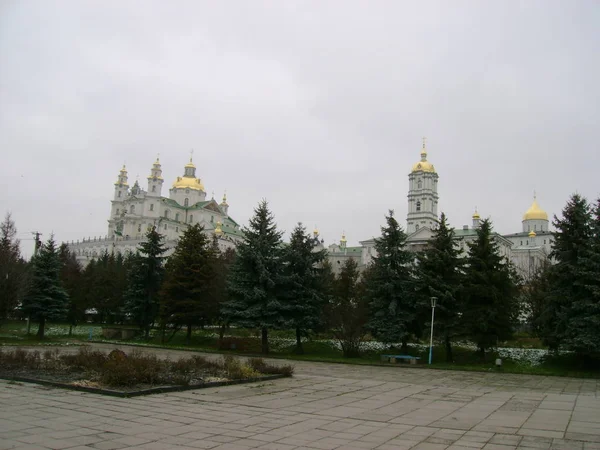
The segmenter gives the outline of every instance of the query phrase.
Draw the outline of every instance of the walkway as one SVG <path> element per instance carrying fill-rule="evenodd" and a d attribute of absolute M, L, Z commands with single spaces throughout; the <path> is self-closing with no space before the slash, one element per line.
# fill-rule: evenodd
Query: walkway
<path fill-rule="evenodd" d="M 123 448 L 154 449 L 266 449 L 277 450 L 332 449 L 499 450 L 522 449 L 600 449 L 600 405 L 598 381 L 594 380 L 519 375 L 430 370 L 405 367 L 380 367 L 302 362 L 293 362 L 297 370 L 293 378 L 268 382 L 125 399 L 119 399 L 28 384 L 16 384 L 0 381 L 0 449 L 119 449 Z M 178 357 L 186 352 L 151 350 L 163 356 Z"/>

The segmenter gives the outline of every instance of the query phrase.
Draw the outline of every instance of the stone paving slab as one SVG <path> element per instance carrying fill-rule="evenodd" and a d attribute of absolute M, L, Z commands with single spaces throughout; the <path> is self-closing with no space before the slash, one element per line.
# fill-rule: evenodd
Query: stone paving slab
<path fill-rule="evenodd" d="M 0 382 L 0 449 L 175 449 L 228 449 L 232 450 L 267 449 L 299 450 L 306 449 L 370 449 L 459 450 L 558 449 L 591 450 L 600 449 L 600 404 L 597 381 L 523 375 L 430 370 L 405 367 L 358 366 L 303 362 L 292 362 L 297 369 L 294 378 L 249 384 L 125 399 L 113 398 L 25 383 Z M 150 350 L 162 356 L 178 357 L 182 352 Z M 97 346 L 111 350 L 116 346 Z"/>

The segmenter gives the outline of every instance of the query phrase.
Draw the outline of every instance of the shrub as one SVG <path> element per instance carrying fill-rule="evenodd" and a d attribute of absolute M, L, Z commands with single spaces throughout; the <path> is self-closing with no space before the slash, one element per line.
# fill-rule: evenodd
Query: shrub
<path fill-rule="evenodd" d="M 124 358 L 120 354 L 118 357 L 108 358 L 102 367 L 101 381 L 109 386 L 131 386 L 137 384 L 149 384 L 153 385 L 159 383 L 162 379 L 161 374 L 166 365 L 154 355 L 147 355 L 135 350 L 130 355 Z"/>
<path fill-rule="evenodd" d="M 263 374 L 279 374 L 283 375 L 287 377 L 292 376 L 294 369 L 292 365 L 278 366 L 266 363 L 262 358 L 248 358 L 248 365 L 254 370 Z"/>
<path fill-rule="evenodd" d="M 229 378 L 235 380 L 250 378 L 257 378 L 260 374 L 250 366 L 241 363 L 239 359 L 234 357 L 230 355 L 224 355 L 223 358 L 223 367 Z"/>
<path fill-rule="evenodd" d="M 97 350 L 91 350 L 89 347 L 85 346 L 79 349 L 77 353 L 71 354 L 60 355 L 60 359 L 72 370 L 80 370 L 95 371 L 100 370 L 107 360 L 107 356 L 104 352 Z M 57 357 L 58 353 L 56 353 Z"/>

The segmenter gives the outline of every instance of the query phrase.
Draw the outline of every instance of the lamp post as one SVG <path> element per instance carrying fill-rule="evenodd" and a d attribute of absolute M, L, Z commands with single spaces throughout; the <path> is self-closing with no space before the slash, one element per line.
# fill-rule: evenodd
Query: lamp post
<path fill-rule="evenodd" d="M 432 313 L 431 324 L 430 345 L 429 358 L 429 363 L 431 366 L 432 362 L 433 338 L 434 320 L 437 297 L 432 297 L 430 298 L 431 302 Z"/>

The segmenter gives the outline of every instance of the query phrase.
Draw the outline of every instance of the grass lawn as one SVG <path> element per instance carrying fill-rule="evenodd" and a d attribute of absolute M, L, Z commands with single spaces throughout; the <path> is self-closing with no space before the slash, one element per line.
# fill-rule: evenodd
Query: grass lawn
<path fill-rule="evenodd" d="M 139 337 L 127 341 L 102 339 L 102 326 L 95 324 L 85 324 L 73 328 L 71 337 L 69 334 L 69 326 L 62 324 L 49 324 L 46 328 L 46 338 L 40 342 L 35 336 L 38 324 L 32 324 L 30 337 L 26 335 L 27 325 L 25 321 L 3 323 L 0 329 L 0 345 L 75 345 L 87 343 L 91 335 L 92 341 L 191 350 L 206 352 L 252 356 L 260 356 L 261 347 L 259 336 L 255 330 L 243 329 L 229 329 L 220 347 L 217 328 L 193 330 L 190 345 L 186 345 L 186 334 L 183 329 L 171 337 L 167 332 L 168 341 L 163 345 L 160 330 L 152 330 L 150 341 Z M 432 366 L 427 365 L 429 349 L 423 345 L 411 345 L 408 354 L 421 358 L 418 365 L 412 367 L 456 370 L 497 372 L 565 376 L 591 378 L 600 378 L 600 367 L 586 367 L 573 354 L 564 354 L 557 356 L 538 357 L 543 353 L 539 340 L 523 335 L 517 335 L 515 340 L 504 344 L 513 348 L 487 352 L 486 361 L 481 361 L 472 348 L 467 348 L 456 345 L 453 349 L 454 362 L 446 363 L 445 347 L 434 345 Z M 385 353 L 400 354 L 399 349 L 390 349 L 375 348 L 364 351 L 360 358 L 345 358 L 326 336 L 318 336 L 311 340 L 304 342 L 304 355 L 295 354 L 295 333 L 291 330 L 272 330 L 269 335 L 270 351 L 269 357 L 296 360 L 316 361 L 337 363 L 381 365 L 380 355 Z M 495 361 L 499 356 L 502 360 L 502 367 L 496 367 Z M 538 355 L 537 359 L 527 360 L 527 354 Z"/>

